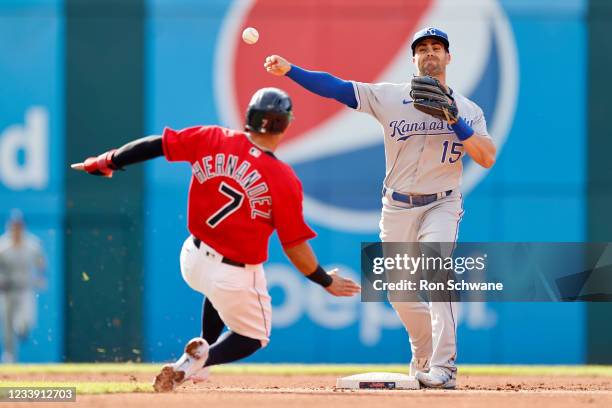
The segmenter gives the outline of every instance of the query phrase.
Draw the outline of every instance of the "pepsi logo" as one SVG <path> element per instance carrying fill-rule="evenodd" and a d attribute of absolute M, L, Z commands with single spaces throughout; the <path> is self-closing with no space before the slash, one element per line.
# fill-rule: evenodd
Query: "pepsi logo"
<path fill-rule="evenodd" d="M 407 3 L 395 0 L 381 0 L 375 3 L 365 0 L 350 0 L 322 2 L 285 2 L 278 0 L 246 0 L 234 2 L 226 15 L 216 47 L 215 66 L 215 96 L 222 125 L 241 128 L 247 104 L 253 92 L 262 87 L 273 86 L 286 90 L 293 99 L 295 120 L 278 151 L 278 156 L 293 166 L 304 185 L 304 213 L 310 221 L 332 229 L 353 232 L 377 232 L 380 215 L 382 181 L 385 173 L 382 129 L 372 117 L 354 111 L 337 102 L 311 94 L 287 78 L 275 77 L 265 72 L 263 65 L 266 55 L 277 54 L 304 68 L 329 72 L 344 79 L 365 82 L 407 82 L 415 72 L 410 45 L 414 33 L 423 27 L 438 27 L 448 34 L 452 59 L 447 72 L 449 85 L 482 106 L 492 136 L 500 153 L 510 130 L 515 111 L 519 84 L 516 45 L 508 19 L 498 0 L 483 0 L 469 9 L 456 0 L 420 0 Z M 462 189 L 465 196 L 478 185 L 487 171 L 465 159 Z M 248 46 L 239 40 L 242 29 L 248 26 L 256 27 L 261 35 L 257 46 Z"/>

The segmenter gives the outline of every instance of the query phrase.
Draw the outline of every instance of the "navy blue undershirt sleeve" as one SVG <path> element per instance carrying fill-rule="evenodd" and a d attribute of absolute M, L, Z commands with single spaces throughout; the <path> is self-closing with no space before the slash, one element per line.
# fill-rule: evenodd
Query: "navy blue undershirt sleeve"
<path fill-rule="evenodd" d="M 351 108 L 356 109 L 358 104 L 352 82 L 340 79 L 326 72 L 316 71 L 309 71 L 292 64 L 287 76 L 306 89 L 318 95 L 328 98 L 334 99 L 346 105 Z"/>
<path fill-rule="evenodd" d="M 113 164 L 118 168 L 122 168 L 126 166 L 138 163 L 158 157 L 163 156 L 162 136 L 154 135 L 135 140 L 117 149 L 112 158 Z"/>

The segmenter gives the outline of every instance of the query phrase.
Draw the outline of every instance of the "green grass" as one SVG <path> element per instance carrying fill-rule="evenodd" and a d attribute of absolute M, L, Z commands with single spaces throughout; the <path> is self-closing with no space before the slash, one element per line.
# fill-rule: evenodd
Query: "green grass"
<path fill-rule="evenodd" d="M 592 365 L 577 365 L 573 366 L 569 365 L 536 365 L 532 366 L 526 365 L 465 365 L 459 367 L 462 374 L 473 375 L 498 375 L 535 376 L 595 376 L 612 377 L 612 366 Z"/>
<path fill-rule="evenodd" d="M 62 374 L 85 373 L 99 374 L 100 373 L 118 374 L 143 373 L 155 373 L 161 368 L 161 364 L 120 363 L 67 363 L 65 364 L 6 364 L 0 365 L 0 374 L 9 374 L 13 373 L 18 374 Z"/>
<path fill-rule="evenodd" d="M 216 368 L 218 369 L 212 372 L 234 374 L 249 373 L 253 374 L 299 375 L 305 374 L 318 375 L 348 375 L 363 372 L 383 371 L 396 372 L 408 372 L 407 364 L 401 365 L 396 364 L 390 365 L 361 365 L 347 364 L 319 365 L 261 364 L 235 364 Z M 543 375 L 562 376 L 582 375 L 587 376 L 612 376 L 612 366 L 536 366 L 514 365 L 459 365 L 460 374 L 469 375 L 520 375 L 539 376 Z"/>
<path fill-rule="evenodd" d="M 390 365 L 324 364 L 232 364 L 213 368 L 213 373 L 224 374 L 286 375 L 347 375 L 361 372 L 380 371 L 407 372 L 407 365 L 394 364 Z M 72 364 L 28 364 L 0 365 L 0 374 L 51 374 L 98 373 L 121 374 L 137 373 L 144 374 L 155 374 L 160 368 L 161 364 L 113 363 Z M 459 365 L 460 374 L 471 375 L 515 375 L 538 376 L 542 375 L 559 376 L 612 376 L 612 366 L 580 365 L 573 366 L 551 365 L 546 366 L 538 365 L 529 366 L 525 365 Z"/>

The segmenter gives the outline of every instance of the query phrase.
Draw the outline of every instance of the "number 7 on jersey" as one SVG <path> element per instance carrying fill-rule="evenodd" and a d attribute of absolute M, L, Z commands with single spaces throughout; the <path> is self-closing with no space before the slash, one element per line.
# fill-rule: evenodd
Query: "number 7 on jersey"
<path fill-rule="evenodd" d="M 223 206 L 208 218 L 206 222 L 211 228 L 214 228 L 225 219 L 240 208 L 241 205 L 244 200 L 244 194 L 222 181 L 219 187 L 219 191 L 231 200 Z"/>

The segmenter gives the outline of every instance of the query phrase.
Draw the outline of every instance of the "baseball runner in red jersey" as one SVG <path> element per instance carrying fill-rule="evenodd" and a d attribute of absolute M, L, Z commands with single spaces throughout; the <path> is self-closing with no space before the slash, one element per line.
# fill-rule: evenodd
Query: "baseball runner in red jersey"
<path fill-rule="evenodd" d="M 184 242 L 180 256 L 182 278 L 193 289 L 204 294 L 206 298 L 203 307 L 202 334 L 188 342 L 180 359 L 163 367 L 155 379 L 154 390 L 161 392 L 172 391 L 176 386 L 189 379 L 195 382 L 206 380 L 209 366 L 235 361 L 246 357 L 268 344 L 271 328 L 271 300 L 267 290 L 263 264 L 267 260 L 269 236 L 276 230 L 285 253 L 298 270 L 335 296 L 352 296 L 360 291 L 359 285 L 332 272 L 326 272 L 319 264 L 307 241 L 316 235 L 304 221 L 302 210 L 302 186 L 291 167 L 277 159 L 273 153 L 280 142 L 291 120 L 292 106 L 289 96 L 278 88 L 264 88 L 254 94 L 247 110 L 245 132 L 214 126 L 197 126 L 178 131 L 166 128 L 161 136 L 146 137 L 77 164 L 72 167 L 96 175 L 111 177 L 115 169 L 163 155 L 170 162 L 181 161 L 190 163 L 192 171 L 188 205 L 188 228 L 191 234 Z M 221 336 L 224 326 L 229 330 Z"/>

